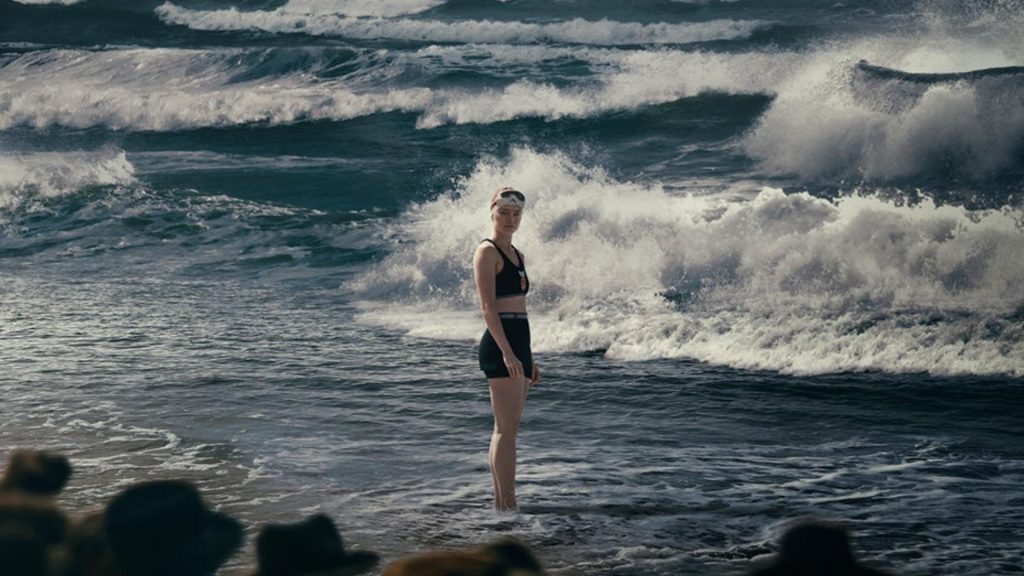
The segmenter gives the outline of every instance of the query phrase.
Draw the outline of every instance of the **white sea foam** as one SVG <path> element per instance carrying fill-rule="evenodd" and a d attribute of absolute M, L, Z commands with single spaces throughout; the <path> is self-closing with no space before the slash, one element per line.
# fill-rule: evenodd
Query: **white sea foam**
<path fill-rule="evenodd" d="M 323 15 L 357 17 L 376 17 L 387 18 L 421 13 L 444 4 L 446 0 L 289 0 L 286 4 L 275 11 L 281 14 L 306 15 Z"/>
<path fill-rule="evenodd" d="M 566 117 L 590 117 L 604 112 L 675 101 L 709 91 L 744 94 L 771 92 L 779 74 L 784 74 L 793 59 L 800 57 L 792 54 L 749 54 L 729 55 L 699 52 L 694 53 L 671 51 L 638 51 L 616 56 L 609 72 L 598 77 L 599 81 L 568 88 L 524 80 L 517 81 L 503 88 L 466 93 L 447 92 L 424 111 L 418 123 L 419 127 L 432 127 L 449 123 L 487 123 L 523 117 L 541 117 L 551 120 Z M 598 54 L 597 59 L 603 58 L 612 58 L 607 54 Z"/>
<path fill-rule="evenodd" d="M 28 198 L 53 197 L 71 193 L 92 186 L 125 185 L 134 182 L 134 169 L 123 151 L 107 150 L 96 152 L 74 152 L 64 153 L 50 152 L 28 153 L 0 153 L 0 208 L 8 208 Z"/>
<path fill-rule="evenodd" d="M 130 49 L 103 51 L 52 50 L 22 55 L 0 69 L 0 130 L 16 125 L 89 127 L 104 126 L 116 129 L 162 131 L 256 123 L 281 124 L 320 119 L 343 120 L 383 112 L 398 111 L 419 113 L 418 127 L 428 128 L 450 123 L 489 123 L 524 117 L 586 117 L 608 111 L 673 101 L 708 91 L 755 93 L 768 91 L 799 54 L 744 54 L 734 55 L 669 51 L 618 51 L 583 49 L 575 57 L 570 49 L 515 47 L 492 47 L 489 52 L 499 65 L 515 61 L 528 66 L 554 58 L 578 57 L 592 62 L 598 75 L 576 86 L 560 87 L 523 79 L 498 89 L 474 89 L 384 88 L 378 83 L 359 92 L 354 84 L 339 79 L 322 79 L 300 72 L 240 81 L 239 63 L 251 55 L 243 50 Z M 406 58 L 428 67 L 465 58 L 466 51 L 428 49 Z"/>
<path fill-rule="evenodd" d="M 14 125 L 92 127 L 162 131 L 259 123 L 284 124 L 318 119 L 341 120 L 395 111 L 417 114 L 417 127 L 431 128 L 447 124 L 492 123 L 527 117 L 548 119 L 581 118 L 679 100 L 711 91 L 738 94 L 770 94 L 776 98 L 756 126 L 743 136 L 740 147 L 768 173 L 796 174 L 811 179 L 858 177 L 889 181 L 940 168 L 983 177 L 1018 165 L 1024 133 L 1024 82 L 1014 77 L 929 85 L 914 92 L 897 81 L 878 81 L 858 90 L 853 73 L 857 60 L 914 72 L 946 72 L 1017 64 L 1019 39 L 991 31 L 995 25 L 982 23 L 978 37 L 941 35 L 934 39 L 911 35 L 904 38 L 884 37 L 824 44 L 806 52 L 765 52 L 721 54 L 673 49 L 625 50 L 585 46 L 482 44 L 426 47 L 415 51 L 382 51 L 374 57 L 387 64 L 367 66 L 355 79 L 321 78 L 305 69 L 275 76 L 246 77 L 263 62 L 249 50 L 175 50 L 43 51 L 17 56 L 0 68 L 0 130 Z M 396 86 L 403 73 L 434 75 L 454 66 L 516 79 L 512 83 L 486 88 Z M 591 72 L 574 83 L 546 83 L 543 67 L 583 63 Z"/>
<path fill-rule="evenodd" d="M 861 39 L 853 42 L 820 47 L 776 85 L 777 98 L 745 140 L 744 149 L 770 173 L 795 173 L 807 178 L 861 177 L 878 180 L 897 179 L 951 166 L 961 173 L 982 177 L 1010 168 L 1019 162 L 1024 136 L 1024 75 L 929 84 L 913 84 L 895 79 L 864 80 L 854 73 L 854 64 L 863 58 L 875 65 L 916 73 L 943 73 L 1022 65 L 1020 33 L 956 35 L 931 28 L 921 34 L 898 38 L 889 36 Z"/>
<path fill-rule="evenodd" d="M 0 70 L 0 129 L 25 124 L 40 127 L 55 125 L 78 127 L 103 126 L 118 129 L 163 131 L 211 126 L 227 126 L 254 123 L 284 124 L 309 119 L 344 119 L 395 109 L 423 109 L 431 99 L 430 90 L 414 88 L 379 94 L 356 94 L 337 82 L 318 83 L 299 73 L 272 78 L 232 82 L 239 71 L 233 68 L 246 53 L 239 50 L 198 51 L 167 49 L 130 49 L 102 52 L 58 50 L 23 55 Z"/>
<path fill-rule="evenodd" d="M 343 15 L 298 9 L 292 3 L 272 11 L 240 11 L 234 8 L 223 10 L 192 10 L 166 2 L 156 9 L 156 14 L 167 24 L 182 25 L 199 30 L 260 30 L 275 33 L 326 35 L 362 39 L 387 39 L 439 42 L 521 43 L 556 42 L 602 45 L 659 44 L 679 44 L 749 37 L 754 31 L 768 24 L 761 21 L 716 20 L 707 22 L 681 24 L 620 22 L 608 20 L 590 21 L 579 18 L 557 23 L 533 23 L 513 21 L 445 21 L 412 19 L 354 18 Z"/>
<path fill-rule="evenodd" d="M 1017 209 L 974 211 L 926 202 L 908 207 L 870 196 L 853 196 L 831 201 L 767 188 L 746 201 L 667 194 L 661 186 L 615 181 L 599 168 L 583 166 L 562 155 L 517 150 L 507 162 L 485 161 L 452 194 L 413 208 L 395 232 L 408 239 L 388 259 L 348 286 L 369 306 L 362 319 L 402 327 L 420 336 L 463 339 L 476 336 L 481 326 L 459 321 L 439 332 L 433 314 L 476 309 L 469 257 L 480 238 L 488 235 L 486 201 L 490 191 L 507 182 L 529 192 L 529 210 L 515 242 L 524 251 L 535 289 L 530 296 L 537 350 L 565 351 L 604 350 L 608 356 L 628 360 L 682 356 L 740 367 L 811 373 L 871 369 L 941 373 L 1005 373 L 1024 376 L 1024 330 L 1015 318 L 1024 304 L 1019 286 L 1024 280 L 1024 215 Z"/>
<path fill-rule="evenodd" d="M 84 2 L 86 0 L 14 0 L 14 2 L 25 5 L 59 5 L 68 6 Z"/>

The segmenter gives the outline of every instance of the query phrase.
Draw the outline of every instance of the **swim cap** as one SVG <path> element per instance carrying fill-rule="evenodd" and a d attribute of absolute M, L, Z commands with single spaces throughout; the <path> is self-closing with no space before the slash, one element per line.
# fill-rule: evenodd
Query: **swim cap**
<path fill-rule="evenodd" d="M 491 198 L 489 206 L 492 209 L 498 206 L 516 206 L 520 208 L 525 208 L 525 196 L 520 192 L 511 187 L 502 187 L 495 191 Z"/>

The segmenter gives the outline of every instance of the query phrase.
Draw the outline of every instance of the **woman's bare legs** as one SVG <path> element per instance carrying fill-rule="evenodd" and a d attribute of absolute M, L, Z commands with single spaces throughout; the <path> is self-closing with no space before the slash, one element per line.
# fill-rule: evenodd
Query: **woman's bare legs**
<path fill-rule="evenodd" d="M 516 441 L 519 424 L 529 387 L 527 378 L 488 378 L 492 408 L 494 415 L 494 428 L 490 444 L 489 461 L 493 481 L 496 511 L 516 511 L 515 486 L 516 456 Z"/>

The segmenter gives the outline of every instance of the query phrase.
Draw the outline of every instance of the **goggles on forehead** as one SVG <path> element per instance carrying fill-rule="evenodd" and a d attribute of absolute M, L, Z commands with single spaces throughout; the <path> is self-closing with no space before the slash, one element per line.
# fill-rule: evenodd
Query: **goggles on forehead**
<path fill-rule="evenodd" d="M 520 192 L 511 188 L 505 188 L 498 191 L 494 200 L 491 206 L 515 206 L 521 208 L 525 208 L 525 196 Z"/>

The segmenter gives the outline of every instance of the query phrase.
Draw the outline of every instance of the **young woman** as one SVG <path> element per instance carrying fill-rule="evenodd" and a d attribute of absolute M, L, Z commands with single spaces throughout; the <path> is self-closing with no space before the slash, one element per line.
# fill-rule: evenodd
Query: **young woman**
<path fill-rule="evenodd" d="M 516 507 L 515 488 L 516 440 L 520 419 L 529 388 L 539 380 L 539 371 L 532 358 L 529 327 L 526 310 L 526 297 L 529 287 L 523 256 L 512 244 L 512 237 L 519 227 L 525 205 L 525 196 L 520 192 L 508 187 L 497 190 L 491 197 L 490 206 L 493 234 L 479 245 L 474 256 L 474 274 L 483 316 L 487 329 L 480 341 L 479 363 L 488 380 L 494 420 L 494 427 L 490 445 L 489 460 L 494 488 L 495 508 L 500 511 L 514 511 Z"/>

